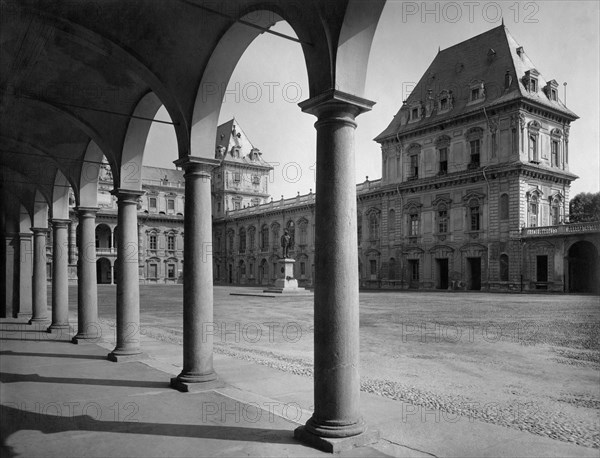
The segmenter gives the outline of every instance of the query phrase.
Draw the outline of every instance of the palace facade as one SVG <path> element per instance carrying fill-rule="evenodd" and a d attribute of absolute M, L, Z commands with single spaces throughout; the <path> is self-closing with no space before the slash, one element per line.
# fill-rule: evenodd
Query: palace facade
<path fill-rule="evenodd" d="M 362 288 L 516 291 L 597 291 L 600 223 L 571 224 L 567 222 L 570 183 L 578 177 L 569 171 L 569 156 L 580 152 L 569 150 L 569 127 L 578 118 L 558 97 L 558 83 L 541 75 L 526 53 L 503 25 L 439 52 L 387 128 L 374 139 L 381 145 L 382 178 L 357 184 L 357 220 L 359 280 Z M 295 275 L 301 287 L 314 285 L 315 228 L 315 193 L 274 201 L 267 190 L 271 168 L 234 119 L 218 127 L 215 156 L 221 163 L 212 173 L 213 217 L 213 275 L 216 284 L 272 285 L 279 274 L 277 264 L 281 256 L 280 238 L 286 228 L 292 237 L 291 255 L 295 260 Z M 181 280 L 183 265 L 183 235 L 184 181 L 182 171 L 144 167 L 142 178 L 145 194 L 138 205 L 140 281 L 147 283 L 175 283 Z M 116 254 L 114 247 L 117 217 L 110 170 L 106 164 L 100 176 L 96 235 L 98 283 L 113 283 Z M 76 230 L 73 222 L 71 232 L 70 276 L 76 280 Z"/>

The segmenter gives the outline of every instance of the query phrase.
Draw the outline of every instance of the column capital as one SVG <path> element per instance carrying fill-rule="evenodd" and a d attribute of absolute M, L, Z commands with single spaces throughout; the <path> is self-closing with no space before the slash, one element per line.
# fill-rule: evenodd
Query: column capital
<path fill-rule="evenodd" d="M 76 211 L 79 217 L 95 217 L 97 212 L 99 211 L 99 207 L 86 207 L 80 206 L 75 208 Z"/>
<path fill-rule="evenodd" d="M 138 204 L 138 198 L 144 195 L 146 192 L 142 190 L 134 190 L 128 189 L 118 188 L 112 190 L 111 194 L 117 197 L 119 203 L 133 203 Z"/>
<path fill-rule="evenodd" d="M 50 221 L 53 227 L 67 227 L 71 222 L 71 220 L 69 219 L 57 218 L 52 218 Z"/>
<path fill-rule="evenodd" d="M 325 114 L 329 113 L 334 116 L 341 111 L 347 112 L 355 117 L 363 113 L 371 110 L 375 102 L 347 93 L 335 89 L 331 89 L 316 96 L 310 98 L 298 104 L 302 111 L 320 117 Z"/>
<path fill-rule="evenodd" d="M 186 156 L 174 161 L 175 165 L 182 168 L 185 172 L 184 176 L 191 175 L 203 176 L 210 178 L 212 170 L 220 165 L 221 161 L 217 159 L 205 158 L 193 156 Z"/>
<path fill-rule="evenodd" d="M 49 228 L 39 227 L 32 227 L 30 228 L 34 235 L 37 234 L 45 234 L 50 232 L 50 230 Z"/>

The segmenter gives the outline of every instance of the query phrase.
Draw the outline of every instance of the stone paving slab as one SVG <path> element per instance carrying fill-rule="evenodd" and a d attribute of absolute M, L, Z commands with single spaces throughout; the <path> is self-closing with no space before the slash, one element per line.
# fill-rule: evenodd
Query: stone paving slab
<path fill-rule="evenodd" d="M 215 354 L 215 368 L 227 386 L 217 390 L 191 394 L 180 393 L 168 388 L 169 377 L 180 371 L 179 362 L 172 362 L 173 355 L 181 355 L 181 346 L 142 337 L 142 347 L 149 357 L 139 362 L 113 363 L 106 360 L 106 353 L 115 346 L 109 339 L 77 346 L 69 343 L 68 336 L 58 341 L 41 339 L 37 331 L 20 330 L 16 320 L 1 320 L 0 325 L 0 383 L 2 456 L 271 456 L 328 456 L 293 440 L 293 430 L 312 414 L 312 379 L 219 354 Z M 382 438 L 375 446 L 345 452 L 341 456 L 395 456 L 399 457 L 464 456 L 598 456 L 598 451 L 460 417 L 457 422 L 439 410 L 415 411 L 415 406 L 365 393 L 361 393 L 361 410 L 370 427 L 380 430 Z"/>

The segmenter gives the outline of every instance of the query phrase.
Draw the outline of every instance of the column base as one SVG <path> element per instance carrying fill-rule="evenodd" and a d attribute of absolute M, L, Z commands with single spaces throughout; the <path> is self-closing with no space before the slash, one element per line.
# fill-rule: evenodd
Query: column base
<path fill-rule="evenodd" d="M 194 393 L 213 390 L 224 387 L 225 383 L 218 378 L 217 374 L 213 372 L 212 374 L 202 377 L 192 377 L 180 376 L 171 378 L 170 383 L 171 388 L 175 389 L 181 392 L 189 392 Z M 201 379 L 205 377 L 205 381 Z"/>
<path fill-rule="evenodd" d="M 71 340 L 72 344 L 92 343 L 96 343 L 100 340 L 98 336 L 86 335 L 82 335 L 76 334 Z"/>
<path fill-rule="evenodd" d="M 68 338 L 69 337 L 71 336 L 71 328 L 69 324 L 52 324 L 47 328 L 46 332 L 52 334 L 56 334 L 61 335 L 66 334 Z"/>
<path fill-rule="evenodd" d="M 37 317 L 33 318 L 33 317 L 29 319 L 28 324 L 32 325 L 33 324 L 38 324 L 50 321 L 48 317 Z"/>
<path fill-rule="evenodd" d="M 303 443 L 314 448 L 330 453 L 338 453 L 360 447 L 373 444 L 379 441 L 379 431 L 366 429 L 360 434 L 347 437 L 324 437 L 313 433 L 305 426 L 300 426 L 294 430 L 294 438 Z"/>
<path fill-rule="evenodd" d="M 27 312 L 20 312 L 18 313 L 16 318 L 19 319 L 26 319 L 30 317 L 31 317 L 31 311 Z"/>
<path fill-rule="evenodd" d="M 137 361 L 142 360 L 147 358 L 146 354 L 140 351 L 134 352 L 121 352 L 114 350 L 106 356 L 108 360 L 114 362 L 126 362 Z"/>

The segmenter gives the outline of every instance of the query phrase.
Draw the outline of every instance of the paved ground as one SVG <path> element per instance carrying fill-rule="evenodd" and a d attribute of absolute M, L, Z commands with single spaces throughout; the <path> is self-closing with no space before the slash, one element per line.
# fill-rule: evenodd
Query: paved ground
<path fill-rule="evenodd" d="M 361 292 L 361 367 L 363 391 L 412 403 L 422 409 L 439 409 L 449 416 L 462 415 L 564 441 L 595 448 L 600 447 L 600 307 L 598 296 L 419 292 Z M 301 375 L 311 376 L 313 361 L 313 303 L 311 297 L 272 298 L 231 296 L 230 292 L 254 291 L 252 289 L 215 287 L 215 352 Z M 181 344 L 182 301 L 181 286 L 142 286 L 141 332 L 161 340 Z M 115 287 L 100 287 L 100 317 L 114 323 L 115 305 Z"/>
<path fill-rule="evenodd" d="M 229 296 L 229 288 L 215 288 L 215 366 L 227 384 L 226 388 L 202 394 L 182 395 L 167 388 L 168 377 L 179 372 L 181 364 L 181 292 L 178 287 L 142 287 L 142 319 L 143 347 L 150 356 L 144 363 L 114 364 L 103 359 L 114 344 L 114 287 L 100 287 L 100 314 L 103 333 L 98 345 L 76 345 L 48 340 L 50 336 L 14 322 L 3 322 L 0 395 L 2 403 L 3 456 L 216 456 L 316 456 L 320 453 L 296 443 L 290 433 L 311 414 L 312 304 L 311 299 L 273 299 Z M 540 296 L 461 294 L 361 293 L 361 332 L 363 387 L 362 410 L 369 423 L 381 431 L 383 438 L 376 446 L 352 452 L 352 456 L 369 456 L 382 453 L 393 456 L 598 456 L 598 450 L 590 447 L 598 433 L 598 298 L 583 296 Z M 592 438 L 586 448 L 565 443 L 571 436 L 580 442 Z M 554 434 L 563 441 L 548 439 Z"/>

